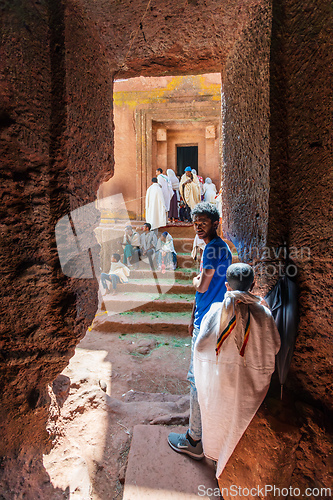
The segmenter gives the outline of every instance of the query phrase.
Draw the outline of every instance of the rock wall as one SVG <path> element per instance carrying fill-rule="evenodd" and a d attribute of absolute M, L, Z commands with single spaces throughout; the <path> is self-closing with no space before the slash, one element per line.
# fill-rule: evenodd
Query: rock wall
<path fill-rule="evenodd" d="M 256 256 L 263 256 L 276 265 L 278 246 L 285 242 L 289 245 L 291 257 L 299 268 L 298 279 L 300 287 L 301 321 L 295 365 L 299 374 L 300 388 L 331 409 L 331 380 L 327 386 L 331 354 L 323 346 L 327 344 L 332 325 L 329 312 L 332 302 L 329 285 L 332 281 L 330 258 L 332 254 L 332 185 L 329 106 L 330 88 L 328 83 L 329 35 L 327 16 L 328 3 L 322 2 L 320 6 L 307 6 L 304 12 L 295 2 L 287 1 L 273 5 L 272 40 L 270 44 L 270 10 L 260 8 L 256 19 L 248 26 L 228 57 L 223 76 L 223 225 L 225 236 L 233 241 L 242 257 L 253 262 Z M 315 354 L 316 361 L 310 370 L 308 364 Z M 274 277 L 276 282 L 279 275 L 278 266 Z"/>
<path fill-rule="evenodd" d="M 273 40 L 271 58 L 271 111 L 272 115 L 271 144 L 271 191 L 268 246 L 272 246 L 285 238 L 290 247 L 291 254 L 298 268 L 298 282 L 300 289 L 300 322 L 295 355 L 289 380 L 291 388 L 308 402 L 323 410 L 332 412 L 332 366 L 333 350 L 331 341 L 332 329 L 332 307 L 333 303 L 331 290 L 333 275 L 332 267 L 333 227 L 332 223 L 333 200 L 332 145 L 330 105 L 332 97 L 330 66 L 331 51 L 329 1 L 316 2 L 308 1 L 301 7 L 296 1 L 286 0 L 274 6 Z M 279 155 L 274 148 L 277 144 L 279 149 Z M 278 195 L 281 182 L 283 191 Z"/>
<path fill-rule="evenodd" d="M 3 264 L 1 279 L 1 416 L 1 454 L 7 454 L 9 467 L 14 468 L 9 459 L 17 454 L 38 457 L 47 440 L 46 425 L 49 403 L 47 386 L 67 364 L 77 343 L 84 335 L 94 316 L 97 306 L 97 283 L 92 279 L 73 279 L 62 272 L 57 251 L 55 228 L 58 221 L 75 209 L 94 200 L 99 182 L 112 174 L 112 78 L 103 48 L 79 16 L 65 10 L 64 4 L 41 0 L 28 5 L 14 0 L 3 12 L 3 43 L 1 49 L 1 64 L 2 70 L 0 123 L 2 196 L 1 213 L 1 260 Z M 94 265 L 98 266 L 98 247 L 95 242 L 90 255 L 76 255 L 75 267 L 92 258 Z M 88 240 L 98 222 L 98 215 L 92 207 L 85 229 Z M 4 481 L 2 493 L 7 494 L 15 488 Z"/>
<path fill-rule="evenodd" d="M 244 491 L 248 488 L 268 484 L 300 491 L 294 497 L 301 498 L 307 487 L 314 488 L 321 498 L 329 498 L 323 489 L 330 486 L 332 443 L 331 413 L 332 409 L 332 344 L 330 339 L 332 332 L 332 269 L 330 264 L 332 253 L 332 165 L 329 109 L 331 92 L 329 88 L 330 46 L 328 2 L 307 2 L 301 5 L 293 0 L 273 2 L 269 65 L 256 73 L 258 59 L 248 57 L 252 46 L 252 54 L 259 53 L 261 62 L 263 43 L 256 37 L 247 37 L 246 30 L 227 61 L 224 77 L 224 233 L 235 243 L 244 259 L 257 265 L 261 262 L 260 288 L 265 291 L 284 273 L 283 244 L 289 245 L 290 255 L 299 270 L 296 279 L 299 287 L 300 322 L 294 356 L 284 390 L 283 400 L 279 401 L 279 381 L 274 378 L 269 397 L 249 427 L 229 462 L 221 479 L 221 487 L 225 487 L 224 498 L 231 498 L 229 486 L 237 484 Z M 264 95 L 259 75 L 264 75 L 268 69 L 269 87 L 265 86 L 264 107 L 258 107 L 258 95 Z M 270 490 L 264 498 L 274 498 L 274 492 Z M 257 225 L 254 218 L 255 207 L 259 216 Z M 253 252 L 253 245 L 259 245 L 260 252 Z M 269 131 L 265 125 L 265 115 L 269 120 Z M 254 182 L 251 190 L 248 186 L 251 178 Z M 256 494 L 248 494 L 247 498 L 257 498 Z M 268 443 L 271 451 L 264 450 Z M 276 451 L 282 455 L 274 456 Z"/>
<path fill-rule="evenodd" d="M 228 57 L 222 76 L 222 131 L 223 137 L 222 168 L 222 183 L 223 231 L 227 238 L 235 244 L 241 258 L 246 259 L 250 250 L 261 249 L 266 243 L 268 216 L 269 182 L 269 68 L 271 21 L 271 10 L 268 2 L 267 5 L 258 7 Z"/>
<path fill-rule="evenodd" d="M 106 2 L 99 1 L 93 3 L 89 0 L 72 0 L 75 5 L 80 6 L 86 17 L 107 44 L 110 63 L 117 78 L 122 77 L 177 75 L 212 73 L 222 70 L 228 53 L 239 36 L 256 6 L 264 2 L 260 0 L 227 0 L 222 3 L 218 0 L 189 0 L 182 2 L 171 0 L 156 2 L 146 0 Z"/>

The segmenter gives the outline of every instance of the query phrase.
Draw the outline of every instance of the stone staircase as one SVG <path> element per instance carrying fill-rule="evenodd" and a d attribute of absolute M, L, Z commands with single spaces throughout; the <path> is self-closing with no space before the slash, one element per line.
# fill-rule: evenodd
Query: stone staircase
<path fill-rule="evenodd" d="M 194 236 L 193 225 L 183 223 L 179 225 L 170 225 L 165 228 L 160 228 L 159 234 L 166 230 L 172 235 L 177 256 L 177 267 L 176 271 L 152 272 L 148 264 L 140 260 L 138 270 L 131 270 L 129 283 L 117 285 L 117 295 L 106 294 L 100 297 L 100 307 L 93 324 L 94 330 L 109 332 L 130 333 L 171 333 L 186 337 L 194 299 L 194 290 L 191 279 L 198 273 L 199 264 L 192 259 L 191 254 Z M 142 222 L 134 221 L 131 226 L 141 226 Z M 237 255 L 233 246 L 235 260 Z"/>

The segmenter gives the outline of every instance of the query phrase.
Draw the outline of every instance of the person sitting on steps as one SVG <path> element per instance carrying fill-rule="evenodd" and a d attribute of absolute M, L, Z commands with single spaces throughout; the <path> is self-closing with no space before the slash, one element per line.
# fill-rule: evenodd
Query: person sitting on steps
<path fill-rule="evenodd" d="M 143 227 L 143 232 L 140 237 L 140 247 L 141 259 L 144 260 L 147 256 L 151 269 L 154 270 L 154 264 L 153 262 L 156 250 L 157 242 L 157 237 L 154 231 L 151 230 L 151 224 L 146 222 Z"/>
<path fill-rule="evenodd" d="M 132 266 L 133 264 L 137 269 L 139 260 L 140 252 L 140 237 L 138 233 L 133 230 L 132 226 L 129 225 L 125 227 L 125 232 L 122 244 L 124 253 L 123 262 L 126 265 Z"/>
<path fill-rule="evenodd" d="M 111 265 L 109 273 L 101 273 L 101 283 L 104 289 L 108 291 L 107 281 L 112 282 L 113 293 L 111 294 L 116 295 L 117 283 L 128 283 L 128 278 L 130 271 L 120 260 L 121 256 L 117 253 L 113 253 L 111 257 Z"/>
<path fill-rule="evenodd" d="M 157 243 L 157 248 L 156 246 L 157 253 L 157 257 L 158 270 L 175 270 L 177 266 L 177 255 L 174 248 L 173 237 L 166 231 L 162 233 L 162 234 Z"/>

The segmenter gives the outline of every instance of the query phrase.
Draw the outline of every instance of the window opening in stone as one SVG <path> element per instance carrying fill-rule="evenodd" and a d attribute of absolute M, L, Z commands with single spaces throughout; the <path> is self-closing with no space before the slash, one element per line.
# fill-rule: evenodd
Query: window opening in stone
<path fill-rule="evenodd" d="M 199 174 L 198 165 L 198 145 L 182 146 L 177 145 L 177 175 L 183 175 L 186 167 L 189 166 L 197 171 L 197 174 Z"/>

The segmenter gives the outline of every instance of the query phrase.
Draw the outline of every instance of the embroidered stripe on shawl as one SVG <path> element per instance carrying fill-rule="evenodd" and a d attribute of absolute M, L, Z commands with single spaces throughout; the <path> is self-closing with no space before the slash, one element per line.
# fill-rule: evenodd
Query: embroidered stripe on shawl
<path fill-rule="evenodd" d="M 216 351 L 216 355 L 218 355 L 220 351 L 221 347 L 223 343 L 230 334 L 234 328 L 236 324 L 236 316 L 233 316 L 226 328 L 223 331 L 219 337 L 217 341 Z"/>
<path fill-rule="evenodd" d="M 239 353 L 242 358 L 244 355 L 246 346 L 249 338 L 250 328 L 250 311 L 248 308 L 248 318 L 247 323 L 245 329 L 245 331 L 243 343 Z"/>

